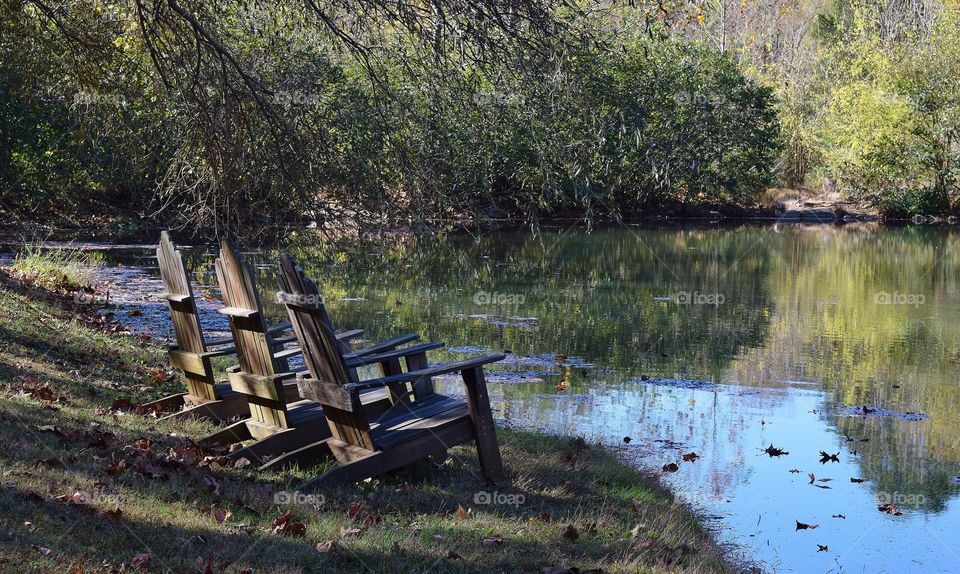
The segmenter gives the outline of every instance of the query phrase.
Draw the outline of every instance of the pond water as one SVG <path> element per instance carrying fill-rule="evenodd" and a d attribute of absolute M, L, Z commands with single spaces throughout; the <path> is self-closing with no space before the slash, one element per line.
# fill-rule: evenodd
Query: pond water
<path fill-rule="evenodd" d="M 951 228 L 852 226 L 747 226 L 716 228 L 547 229 L 536 237 L 527 232 L 499 232 L 477 238 L 460 234 L 419 238 L 405 236 L 331 250 L 309 235 L 294 236 L 284 245 L 321 287 L 335 324 L 347 328 L 364 327 L 370 340 L 412 331 L 449 345 L 435 360 L 447 360 L 490 350 L 510 350 L 507 360 L 490 368 L 490 391 L 497 418 L 505 424 L 587 437 L 610 444 L 662 476 L 680 497 L 694 506 L 724 543 L 767 572 L 959 572 L 960 566 L 960 268 L 959 233 Z M 149 252 L 133 249 L 102 253 L 114 303 L 143 310 L 134 327 L 162 337 L 168 335 L 165 306 L 143 295 L 156 287 L 156 269 Z M 273 299 L 276 250 L 245 254 L 254 263 L 265 302 Z M 187 255 L 205 294 L 215 295 L 211 249 L 193 249 Z M 221 316 L 208 312 L 209 328 L 226 328 Z M 455 379 L 438 381 L 447 393 L 460 392 Z M 772 457 L 763 450 L 772 445 L 790 453 Z M 270 302 L 268 311 L 280 321 L 283 309 Z M 878 510 L 886 502 L 896 505 L 896 514 Z M 677 472 L 660 471 L 667 463 L 677 463 Z M 821 450 L 838 458 L 821 463 Z M 691 451 L 699 456 L 693 463 L 682 458 Z M 818 528 L 798 529 L 798 521 Z"/>

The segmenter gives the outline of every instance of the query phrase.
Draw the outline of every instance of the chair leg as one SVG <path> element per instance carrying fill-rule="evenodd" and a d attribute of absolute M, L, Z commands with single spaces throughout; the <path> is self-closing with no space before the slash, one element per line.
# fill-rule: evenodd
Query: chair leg
<path fill-rule="evenodd" d="M 469 411 L 474 427 L 475 441 L 482 472 L 486 479 L 496 482 L 504 479 L 505 475 L 496 435 L 482 366 L 461 372 L 467 391 L 467 398 Z"/>
<path fill-rule="evenodd" d="M 197 442 L 202 446 L 211 446 L 219 444 L 231 444 L 248 440 L 252 437 L 248 428 L 245 420 L 231 424 L 201 439 Z"/>

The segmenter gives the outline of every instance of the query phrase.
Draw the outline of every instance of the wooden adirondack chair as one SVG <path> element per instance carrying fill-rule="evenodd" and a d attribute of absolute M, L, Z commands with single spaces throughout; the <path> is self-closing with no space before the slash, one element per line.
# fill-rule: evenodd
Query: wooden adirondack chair
<path fill-rule="evenodd" d="M 301 375 L 298 380 L 301 394 L 323 405 L 331 436 L 305 446 L 299 454 L 306 460 L 333 455 L 341 464 L 300 488 L 306 491 L 330 484 L 356 481 L 384 473 L 427 457 L 445 457 L 447 448 L 470 441 L 475 441 L 483 474 L 489 480 L 501 480 L 504 475 L 484 378 L 483 365 L 503 359 L 505 355 L 497 354 L 431 367 L 427 364 L 426 351 L 442 345 L 433 343 L 359 359 L 343 353 L 329 325 L 322 302 L 315 297 L 317 289 L 289 255 L 284 255 L 281 267 L 282 292 L 278 297 L 286 307 L 303 350 L 309 376 Z M 373 418 L 364 410 L 360 394 L 372 389 L 391 389 L 392 394 L 401 396 L 387 412 Z M 460 371 L 466 390 L 466 401 L 434 393 L 431 377 Z M 377 361 L 387 375 L 376 379 L 359 382 L 351 371 L 359 364 Z M 392 372 L 400 358 L 405 358 L 408 372 Z M 406 392 L 397 386 L 412 385 Z"/>
<path fill-rule="evenodd" d="M 233 443 L 256 439 L 255 443 L 231 453 L 231 457 L 266 463 L 260 468 L 267 468 L 296 460 L 298 456 L 288 457 L 284 455 L 329 434 L 321 406 L 315 402 L 301 399 L 296 382 L 285 360 L 287 352 L 272 353 L 272 340 L 266 326 L 252 268 L 249 263 L 242 262 L 230 242 L 224 240 L 215 266 L 225 306 L 218 311 L 228 317 L 233 335 L 239 365 L 226 370 L 231 388 L 247 398 L 251 417 L 221 430 L 203 439 L 201 444 Z M 373 414 L 386 410 L 391 404 L 386 390 L 365 393 L 363 401 Z M 418 335 L 406 335 L 374 346 L 357 353 L 369 355 L 393 349 L 398 345 L 418 339 Z M 362 329 L 333 336 L 339 349 L 349 350 L 348 340 L 362 334 Z"/>
<path fill-rule="evenodd" d="M 244 395 L 234 392 L 227 383 L 217 381 L 211 363 L 212 358 L 233 354 L 232 338 L 205 340 L 191 284 L 183 256 L 170 239 L 168 232 L 164 231 L 156 252 L 161 278 L 167 290 L 157 296 L 167 301 L 177 343 L 168 352 L 170 365 L 181 371 L 186 383 L 186 390 L 143 405 L 157 412 L 180 409 L 162 418 L 185 418 L 192 417 L 223 421 L 247 412 L 247 401 Z M 277 347 L 296 339 L 292 335 L 272 340 Z M 289 323 L 272 328 L 271 334 L 291 329 Z"/>

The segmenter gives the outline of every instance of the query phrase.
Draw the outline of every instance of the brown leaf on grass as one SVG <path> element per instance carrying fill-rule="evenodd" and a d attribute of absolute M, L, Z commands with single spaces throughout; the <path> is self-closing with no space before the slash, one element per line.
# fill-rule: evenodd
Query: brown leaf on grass
<path fill-rule="evenodd" d="M 301 537 L 305 535 L 306 531 L 306 524 L 296 521 L 291 518 L 291 512 L 288 510 L 277 517 L 273 523 L 272 533 L 286 536 Z"/>
<path fill-rule="evenodd" d="M 316 549 L 318 552 L 325 553 L 329 552 L 334 549 L 337 548 L 339 543 L 335 540 L 331 540 L 333 539 L 321 542 L 316 545 Z"/>
<path fill-rule="evenodd" d="M 447 556 L 448 559 L 453 560 L 463 560 L 463 557 L 454 551 L 453 550 L 449 550 Z"/>
<path fill-rule="evenodd" d="M 358 538 L 361 537 L 365 530 L 358 528 L 340 528 L 340 536 L 345 538 L 346 537 L 354 537 Z"/>
<path fill-rule="evenodd" d="M 469 517 L 472 513 L 472 508 L 468 510 L 463 508 L 462 505 L 458 505 L 455 515 L 460 520 L 464 520 Z"/>
<path fill-rule="evenodd" d="M 808 524 L 797 521 L 796 522 L 796 531 L 803 530 L 811 529 L 815 529 L 819 527 L 819 525 L 815 524 Z"/>
<path fill-rule="evenodd" d="M 122 509 L 118 507 L 105 511 L 104 514 L 109 518 L 114 519 L 118 519 L 123 513 Z"/>
<path fill-rule="evenodd" d="M 233 515 L 232 511 L 228 508 L 216 508 L 213 513 L 215 519 L 218 524 L 222 524 L 227 521 L 231 519 Z"/>
<path fill-rule="evenodd" d="M 662 467 L 662 470 L 666 472 L 676 472 L 679 470 L 679 466 L 675 463 L 671 462 L 666 464 Z"/>
<path fill-rule="evenodd" d="M 366 516 L 363 522 L 365 528 L 369 528 L 369 527 L 379 523 L 381 520 L 381 515 L 374 513 Z"/>
<path fill-rule="evenodd" d="M 504 543 L 504 539 L 499 535 L 494 535 L 481 539 L 481 544 L 484 546 L 498 546 Z"/>
<path fill-rule="evenodd" d="M 45 459 L 38 459 L 34 466 L 45 465 L 52 467 L 57 466 L 61 466 L 62 464 L 60 457 L 55 456 Z"/>
<path fill-rule="evenodd" d="M 353 520 L 357 520 L 361 513 L 362 509 L 361 505 L 357 502 L 351 502 L 347 508 L 347 515 Z"/>
<path fill-rule="evenodd" d="M 542 513 L 539 515 L 539 519 L 543 522 L 548 523 L 552 521 L 552 516 L 548 513 Z"/>
<path fill-rule="evenodd" d="M 133 443 L 135 447 L 140 450 L 148 450 L 152 447 L 153 443 L 150 439 L 142 438 Z"/>
<path fill-rule="evenodd" d="M 122 460 L 117 463 L 111 464 L 103 469 L 108 475 L 113 476 L 118 476 L 122 474 L 127 470 L 127 466 L 126 461 Z"/>
<path fill-rule="evenodd" d="M 134 406 L 130 400 L 125 398 L 113 399 L 110 409 L 112 411 L 126 412 L 134 410 Z"/>
<path fill-rule="evenodd" d="M 33 544 L 32 548 L 42 555 L 45 556 L 49 555 L 52 551 L 49 547 Z"/>
<path fill-rule="evenodd" d="M 565 530 L 561 536 L 566 539 L 573 541 L 577 540 L 580 536 L 578 531 L 572 524 L 568 524 Z"/>
<path fill-rule="evenodd" d="M 142 553 L 134 556 L 131 561 L 131 565 L 137 567 L 141 568 L 146 569 L 155 557 L 152 553 Z"/>
<path fill-rule="evenodd" d="M 233 464 L 234 468 L 244 468 L 249 466 L 253 463 L 247 458 L 245 457 L 241 457 L 236 459 Z"/>
<path fill-rule="evenodd" d="M 699 458 L 701 457 L 694 452 L 689 452 L 691 453 L 684 454 L 682 458 L 683 458 L 683 461 L 688 462 L 694 462 Z"/>

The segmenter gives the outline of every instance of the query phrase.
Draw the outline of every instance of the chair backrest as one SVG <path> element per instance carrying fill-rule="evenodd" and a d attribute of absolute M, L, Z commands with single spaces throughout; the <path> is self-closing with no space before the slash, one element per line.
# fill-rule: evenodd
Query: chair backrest
<path fill-rule="evenodd" d="M 290 255 L 284 253 L 281 264 L 280 285 L 282 290 L 277 296 L 287 308 L 291 323 L 296 334 L 312 379 L 309 384 L 342 386 L 355 380 L 344 359 L 343 350 L 336 337 L 321 297 L 315 284 L 308 278 Z M 357 409 L 358 405 L 352 405 L 349 410 L 342 408 L 343 404 L 325 399 L 323 392 L 316 399 L 322 404 L 333 438 L 348 444 L 366 449 L 374 449 L 369 423 L 361 409 Z"/>
<path fill-rule="evenodd" d="M 171 364 L 183 371 L 189 394 L 211 400 L 216 398 L 214 378 L 208 362 L 197 357 L 207 351 L 205 340 L 183 255 L 174 245 L 167 231 L 163 231 L 156 253 L 160 274 L 166 291 L 158 296 L 167 301 L 178 347 L 170 352 Z"/>
<path fill-rule="evenodd" d="M 218 281 L 225 307 L 218 311 L 228 317 L 233 337 L 240 369 L 240 374 L 230 374 L 231 387 L 236 391 L 247 394 L 252 417 L 256 422 L 287 428 L 285 395 L 282 382 L 278 380 L 266 385 L 245 383 L 244 377 L 270 377 L 287 370 L 285 362 L 274 358 L 274 345 L 264 316 L 251 265 L 241 259 L 230 241 L 225 239 L 221 243 L 220 255 L 215 264 Z"/>
<path fill-rule="evenodd" d="M 194 353 L 206 352 L 206 347 L 189 276 L 186 270 L 183 255 L 172 242 L 167 231 L 162 231 L 160 242 L 156 251 L 160 274 L 166 290 L 161 296 L 168 301 L 178 349 Z"/>
<path fill-rule="evenodd" d="M 286 306 L 290 320 L 303 352 L 303 357 L 311 377 L 317 380 L 342 385 L 355 381 L 344 359 L 342 347 L 337 339 L 322 298 L 314 282 L 307 278 L 302 269 L 289 254 L 283 254 L 279 279 L 281 290 L 278 297 Z"/>

